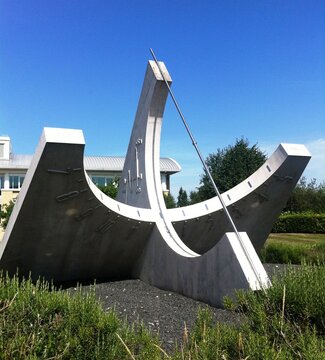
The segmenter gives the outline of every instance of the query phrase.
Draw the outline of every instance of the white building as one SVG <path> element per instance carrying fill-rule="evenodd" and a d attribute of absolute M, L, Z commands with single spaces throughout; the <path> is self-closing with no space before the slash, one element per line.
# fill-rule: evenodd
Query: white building
<path fill-rule="evenodd" d="M 31 163 L 33 155 L 21 155 L 13 153 L 10 138 L 7 136 L 0 136 L 0 205 L 7 204 L 18 195 L 26 173 Z M 116 156 L 86 156 L 84 159 L 85 170 L 96 185 L 107 185 L 112 182 L 115 178 L 120 176 L 122 172 L 125 158 Z M 177 162 L 170 158 L 161 158 L 160 164 L 162 191 L 167 194 L 170 189 L 170 176 L 175 173 L 179 172 L 181 168 Z"/>

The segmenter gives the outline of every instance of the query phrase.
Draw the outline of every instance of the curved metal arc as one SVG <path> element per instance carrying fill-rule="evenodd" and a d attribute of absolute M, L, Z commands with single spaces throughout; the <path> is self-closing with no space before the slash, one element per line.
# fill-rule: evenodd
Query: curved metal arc
<path fill-rule="evenodd" d="M 122 175 L 122 187 L 119 191 L 118 200 L 127 204 L 143 208 L 151 209 L 151 211 L 156 213 L 156 224 L 162 236 L 168 245 L 177 253 L 186 257 L 195 257 L 199 255 L 185 245 L 177 234 L 167 214 L 161 186 L 160 169 L 160 142 L 163 114 L 168 94 L 168 90 L 161 75 L 157 66 L 153 61 L 149 61 L 147 68 L 134 123 L 131 135 L 126 158 Z M 136 177 L 139 170 L 143 175 L 140 182 L 142 188 L 128 188 L 127 183 L 124 179 L 127 179 L 127 174 L 131 174 L 132 179 Z M 163 63 L 158 64 L 163 72 L 165 80 L 171 83 L 171 79 Z M 136 152 L 134 150 L 135 144 L 140 144 Z M 128 197 L 124 196 L 128 190 Z"/>
<path fill-rule="evenodd" d="M 257 251 L 262 247 L 273 225 L 283 208 L 293 188 L 299 179 L 311 157 L 305 146 L 294 144 L 280 144 L 279 146 L 267 161 L 254 173 L 235 187 L 222 194 L 225 202 L 236 218 L 237 225 L 240 231 L 246 231 Z M 222 207 L 218 198 L 214 197 L 204 202 L 180 208 L 168 209 L 170 218 L 182 240 L 195 251 L 203 253 L 212 247 L 225 232 L 230 230 L 222 223 Z M 198 226 L 196 219 L 200 219 L 199 223 L 205 224 L 212 230 L 206 230 L 198 234 L 193 230 Z M 193 233 L 197 234 L 196 238 Z"/>
<path fill-rule="evenodd" d="M 168 91 L 171 96 L 177 110 L 185 127 L 187 132 L 191 139 L 193 145 L 203 166 L 204 169 L 212 185 L 225 213 L 228 220 L 240 243 L 243 250 L 250 262 L 254 272 L 258 279 L 258 270 L 255 268 L 254 261 L 251 259 L 250 254 L 246 247 L 245 243 L 241 237 L 233 220 L 221 195 L 209 169 L 205 161 L 198 145 L 191 131 L 185 118 L 175 97 L 167 81 L 159 63 L 153 51 L 150 47 L 150 51 L 152 55 L 164 81 L 167 87 Z"/>

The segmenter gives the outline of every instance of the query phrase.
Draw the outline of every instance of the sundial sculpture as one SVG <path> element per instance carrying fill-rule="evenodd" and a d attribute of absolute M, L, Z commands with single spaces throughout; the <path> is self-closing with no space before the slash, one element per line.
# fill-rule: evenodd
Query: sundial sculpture
<path fill-rule="evenodd" d="M 30 272 L 35 280 L 40 276 L 56 282 L 137 278 L 160 288 L 180 293 L 215 306 L 221 306 L 223 295 L 232 295 L 235 289 L 250 289 L 257 290 L 270 285 L 269 279 L 256 253 L 264 244 L 272 227 L 309 160 L 310 154 L 304 145 L 290 144 L 281 144 L 270 158 L 252 175 L 230 190 L 222 194 L 222 198 L 240 233 L 240 241 L 230 226 L 218 197 L 190 206 L 172 209 L 166 209 L 163 197 L 160 176 L 160 136 L 163 114 L 168 91 L 160 69 L 170 85 L 172 81 L 164 64 L 159 62 L 160 70 L 154 61 L 149 61 L 129 144 L 117 200 L 110 199 L 95 186 L 84 171 L 83 157 L 85 141 L 81 130 L 44 128 L 43 132 L 0 246 L 0 268 L 14 275 L 18 267 L 20 276 L 28 276 Z"/>

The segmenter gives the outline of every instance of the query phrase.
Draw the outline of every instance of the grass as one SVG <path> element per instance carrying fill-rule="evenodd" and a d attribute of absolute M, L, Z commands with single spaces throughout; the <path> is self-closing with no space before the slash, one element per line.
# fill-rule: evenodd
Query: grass
<path fill-rule="evenodd" d="M 270 235 L 265 245 L 260 254 L 263 262 L 274 263 L 285 263 L 300 264 L 304 261 L 311 263 L 316 263 L 325 259 L 325 234 L 303 234 L 281 233 L 275 233 Z"/>
<path fill-rule="evenodd" d="M 293 359 L 325 359 L 325 267 L 324 263 L 318 266 L 304 265 L 300 268 L 287 268 L 286 274 L 272 279 L 273 286 L 263 292 L 237 292 L 236 301 L 228 300 L 228 307 L 247 314 L 247 324 L 245 324 L 248 333 L 252 331 L 259 339 L 261 351 L 269 355 L 264 358 Z M 253 358 L 259 359 L 258 355 L 254 355 Z M 252 356 L 247 353 L 243 356 Z M 274 356 L 277 352 L 278 357 Z"/>
<path fill-rule="evenodd" d="M 11 279 L 6 276 L 1 276 L 0 281 L 0 359 L 130 359 L 130 353 L 138 359 L 158 358 L 161 352 L 159 340 L 151 336 L 146 328 L 140 324 L 136 324 L 131 328 L 117 318 L 116 314 L 112 311 L 105 313 L 97 301 L 93 292 L 86 295 L 81 293 L 81 289 L 73 296 L 64 291 L 56 290 L 46 282 L 38 281 L 35 285 L 29 280 L 19 281 L 17 277 Z"/>
<path fill-rule="evenodd" d="M 211 313 L 203 309 L 199 314 L 196 326 L 181 350 L 181 355 L 179 359 L 271 359 L 294 359 L 325 360 L 325 268 L 324 264 L 319 266 L 303 266 L 299 270 L 290 268 L 284 276 L 273 279 L 273 286 L 265 291 L 258 292 L 246 291 L 237 291 L 235 300 L 226 297 L 225 304 L 229 309 L 245 314 L 246 320 L 244 324 L 239 327 L 232 327 L 222 324 L 213 325 Z"/>
<path fill-rule="evenodd" d="M 289 268 L 284 276 L 273 279 L 273 287 L 261 292 L 241 291 L 237 292 L 236 299 L 225 298 L 225 304 L 228 309 L 245 314 L 246 321 L 240 326 L 230 326 L 218 323 L 214 325 L 212 313 L 206 309 L 201 309 L 198 314 L 195 327 L 190 331 L 184 330 L 183 343 L 176 345 L 172 353 L 166 354 L 158 337 L 154 336 L 140 323 L 135 323 L 131 326 L 120 320 L 113 311 L 105 312 L 96 300 L 94 292 L 84 294 L 80 289 L 74 296 L 65 291 L 56 290 L 46 282 L 38 281 L 35 285 L 29 280 L 19 280 L 15 277 L 0 276 L 0 359 L 175 359 L 179 360 L 218 359 L 224 360 L 245 359 L 296 359 L 325 360 L 325 262 L 316 266 L 304 265 L 297 270 Z"/>
<path fill-rule="evenodd" d="M 310 234 L 290 233 L 271 233 L 268 238 L 266 244 L 270 244 L 277 243 L 292 245 L 304 245 L 308 246 L 321 245 L 325 245 L 325 234 Z"/>

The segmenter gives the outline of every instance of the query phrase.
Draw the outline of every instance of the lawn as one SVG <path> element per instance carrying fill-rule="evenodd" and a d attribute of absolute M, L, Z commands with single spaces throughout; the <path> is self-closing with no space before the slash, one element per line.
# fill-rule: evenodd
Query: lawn
<path fill-rule="evenodd" d="M 318 234 L 286 233 L 271 233 L 260 253 L 262 262 L 269 263 L 285 263 L 300 264 L 305 261 L 309 263 L 316 263 L 325 259 L 325 234 Z"/>
<path fill-rule="evenodd" d="M 271 233 L 268 238 L 266 244 L 279 243 L 291 245 L 303 245 L 312 246 L 318 244 L 325 244 L 325 234 L 293 233 Z"/>

